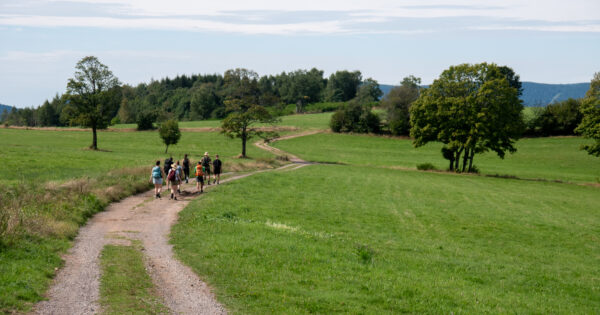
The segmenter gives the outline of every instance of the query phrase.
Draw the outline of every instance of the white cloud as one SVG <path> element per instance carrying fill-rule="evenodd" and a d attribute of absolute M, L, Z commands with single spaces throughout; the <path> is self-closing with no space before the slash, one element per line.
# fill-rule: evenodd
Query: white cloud
<path fill-rule="evenodd" d="M 597 32 L 600 25 L 600 0 L 572 0 L 568 2 L 563 0 L 532 1 L 514 0 L 487 0 L 483 1 L 463 0 L 442 3 L 430 0 L 416 1 L 378 0 L 363 1 L 341 0 L 308 0 L 300 1 L 258 0 L 254 1 L 240 0 L 211 1 L 181 0 L 166 1 L 162 0 L 28 0 L 17 6 L 4 3 L 0 6 L 13 8 L 9 14 L 0 15 L 0 25 L 46 27 L 58 26 L 75 27 L 156 29 L 253 34 L 298 34 L 381 33 L 415 33 L 436 31 L 431 19 L 456 18 L 464 17 L 464 22 L 471 25 L 464 28 L 481 30 L 494 29 L 521 29 L 546 31 Z M 64 12 L 64 16 L 56 14 L 29 14 L 35 6 L 48 5 L 69 9 L 75 3 L 97 7 L 99 16 L 89 16 L 75 12 Z M 398 29 L 393 22 L 404 19 L 424 19 L 411 29 Z M 296 11 L 298 17 L 293 22 L 285 20 L 284 16 L 273 22 L 279 15 Z M 529 21 L 562 24 L 560 25 L 524 25 Z M 493 25 L 481 25 L 481 18 L 488 18 Z"/>

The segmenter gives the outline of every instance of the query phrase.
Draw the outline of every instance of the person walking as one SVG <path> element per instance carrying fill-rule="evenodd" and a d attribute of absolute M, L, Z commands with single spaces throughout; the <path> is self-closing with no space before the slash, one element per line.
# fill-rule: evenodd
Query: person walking
<path fill-rule="evenodd" d="M 196 169 L 195 173 L 196 179 L 196 183 L 197 191 L 200 191 L 198 192 L 203 193 L 204 180 L 203 176 L 204 176 L 203 170 L 203 166 L 202 166 L 200 161 L 199 161 L 195 168 Z"/>
<path fill-rule="evenodd" d="M 181 193 L 180 187 L 184 177 L 184 173 L 179 161 L 177 161 L 175 165 L 176 169 L 177 181 L 177 190 L 178 194 L 182 194 Z"/>
<path fill-rule="evenodd" d="M 204 170 L 203 168 L 205 178 L 207 181 L 207 185 L 210 185 L 211 164 L 211 160 L 208 154 L 208 152 L 205 152 L 204 155 L 201 160 L 201 163 L 204 168 Z"/>
<path fill-rule="evenodd" d="M 173 158 L 172 156 L 170 157 L 165 159 L 164 166 L 164 174 L 167 175 L 171 169 L 171 167 L 173 163 Z M 167 181 L 167 189 L 171 188 L 170 187 L 170 182 Z"/>
<path fill-rule="evenodd" d="M 190 171 L 190 162 L 188 158 L 188 154 L 186 154 L 184 155 L 183 164 L 183 170 L 185 178 L 185 183 L 187 184 L 189 179 Z"/>
<path fill-rule="evenodd" d="M 176 166 L 172 165 L 171 169 L 170 169 L 168 174 L 167 177 L 168 180 L 170 185 L 171 195 L 170 199 L 172 199 L 177 200 L 177 196 L 175 195 L 177 186 L 177 173 Z"/>
<path fill-rule="evenodd" d="M 222 163 L 220 159 L 218 154 L 215 155 L 215 159 L 213 162 L 213 174 L 214 178 L 213 180 L 213 184 L 219 184 L 220 180 L 220 175 L 222 171 Z"/>
<path fill-rule="evenodd" d="M 161 198 L 160 194 L 161 194 L 162 187 L 163 183 L 163 178 L 162 171 L 160 167 L 160 160 L 157 160 L 154 167 L 152 169 L 150 180 L 154 185 L 155 197 L 156 198 Z"/>

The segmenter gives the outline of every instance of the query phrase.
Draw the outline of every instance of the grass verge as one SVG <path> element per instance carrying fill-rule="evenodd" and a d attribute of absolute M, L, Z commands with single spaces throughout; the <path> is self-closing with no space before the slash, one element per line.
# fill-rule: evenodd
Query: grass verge
<path fill-rule="evenodd" d="M 100 259 L 102 271 L 102 276 L 100 284 L 101 305 L 105 314 L 167 314 L 168 310 L 159 300 L 156 296 L 151 278 L 146 272 L 141 249 L 141 245 L 139 241 L 132 241 L 132 246 L 112 245 L 108 245 L 103 248 Z"/>

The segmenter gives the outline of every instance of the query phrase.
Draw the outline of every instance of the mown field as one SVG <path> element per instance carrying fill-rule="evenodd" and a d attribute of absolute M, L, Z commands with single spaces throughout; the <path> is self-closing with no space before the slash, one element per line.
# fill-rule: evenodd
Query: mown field
<path fill-rule="evenodd" d="M 420 148 L 413 148 L 411 140 L 375 136 L 338 134 L 327 133 L 313 135 L 275 142 L 273 146 L 295 154 L 303 159 L 312 161 L 347 164 L 361 166 L 369 166 L 416 169 L 416 164 L 431 163 L 440 170 L 448 169 L 448 161 L 441 156 L 441 143 L 432 143 Z M 517 141 L 517 152 L 513 154 L 507 153 L 505 159 L 501 159 L 494 153 L 487 153 L 475 156 L 474 163 L 482 174 L 515 176 L 523 178 L 595 183 L 600 183 L 600 159 L 589 155 L 585 151 L 579 150 L 580 146 L 591 141 L 578 137 L 552 137 L 548 138 L 525 138 Z"/>
<path fill-rule="evenodd" d="M 87 149 L 91 141 L 91 132 L 77 131 L 52 131 L 0 129 L 0 159 L 5 162 L 0 182 L 36 181 L 61 180 L 85 176 L 96 176 L 110 171 L 128 167 L 152 167 L 158 158 L 163 162 L 166 157 L 172 156 L 176 159 L 182 159 L 184 154 L 189 153 L 191 161 L 198 161 L 207 150 L 213 157 L 218 152 L 225 164 L 241 162 L 232 158 L 241 153 L 241 142 L 236 139 L 230 139 L 219 133 L 183 133 L 179 143 L 169 148 L 168 154 L 164 154 L 165 148 L 156 131 L 140 132 L 100 132 L 98 140 L 100 151 L 92 151 Z M 254 158 L 266 158 L 272 155 L 252 146 L 248 146 L 248 155 Z"/>
<path fill-rule="evenodd" d="M 577 313 L 590 314 L 600 312 L 600 207 L 599 188 L 578 185 L 385 169 L 372 167 L 329 165 L 313 165 L 295 171 L 263 173 L 223 186 L 190 204 L 180 215 L 180 222 L 173 228 L 172 239 L 177 254 L 213 287 L 218 297 L 233 313 L 258 314 L 321 313 L 354 313 L 371 314 L 394 313 Z"/>
<path fill-rule="evenodd" d="M 294 115 L 281 116 L 281 121 L 275 124 L 276 126 L 295 127 L 301 129 L 327 129 L 328 127 L 332 112 L 328 112 L 326 113 Z M 201 121 L 185 121 L 179 122 L 180 128 L 218 128 L 222 125 L 220 120 L 203 120 Z M 109 128 L 113 129 L 136 128 L 137 124 L 119 124 Z"/>
<path fill-rule="evenodd" d="M 86 149 L 91 142 L 91 132 L 63 131 L 21 130 L 0 128 L 0 158 L 4 164 L 0 178 L 0 312 L 25 311 L 35 302 L 41 299 L 57 268 L 62 264 L 60 255 L 71 246 L 71 241 L 77 234 L 78 229 L 87 219 L 110 203 L 135 193 L 148 190 L 151 186 L 148 182 L 151 167 L 158 158 L 162 161 L 171 154 L 175 159 L 182 159 L 184 153 L 189 153 L 191 161 L 197 161 L 206 150 L 212 155 L 219 153 L 224 163 L 224 171 L 249 169 L 270 166 L 272 155 L 252 146 L 248 146 L 248 154 L 255 159 L 243 160 L 235 158 L 241 151 L 241 143 L 217 133 L 183 133 L 179 144 L 171 147 L 168 154 L 164 154 L 164 147 L 156 132 L 100 132 L 98 137 L 100 152 Z"/>

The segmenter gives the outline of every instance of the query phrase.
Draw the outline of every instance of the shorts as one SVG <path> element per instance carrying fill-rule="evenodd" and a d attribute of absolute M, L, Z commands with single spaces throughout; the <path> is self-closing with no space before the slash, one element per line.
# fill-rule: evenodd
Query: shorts
<path fill-rule="evenodd" d="M 214 168 L 214 170 L 213 174 L 217 175 L 221 174 L 221 168 Z"/>
<path fill-rule="evenodd" d="M 204 173 L 205 175 L 209 175 L 211 174 L 210 167 L 205 167 L 204 169 Z"/>
<path fill-rule="evenodd" d="M 196 179 L 196 181 L 203 184 L 204 183 L 203 176 L 197 176 Z"/>
<path fill-rule="evenodd" d="M 158 185 L 162 185 L 163 183 L 163 179 L 161 178 L 152 178 L 152 180 L 153 184 Z"/>
<path fill-rule="evenodd" d="M 171 181 L 169 181 L 171 185 L 179 185 L 179 181 L 175 180 Z"/>

